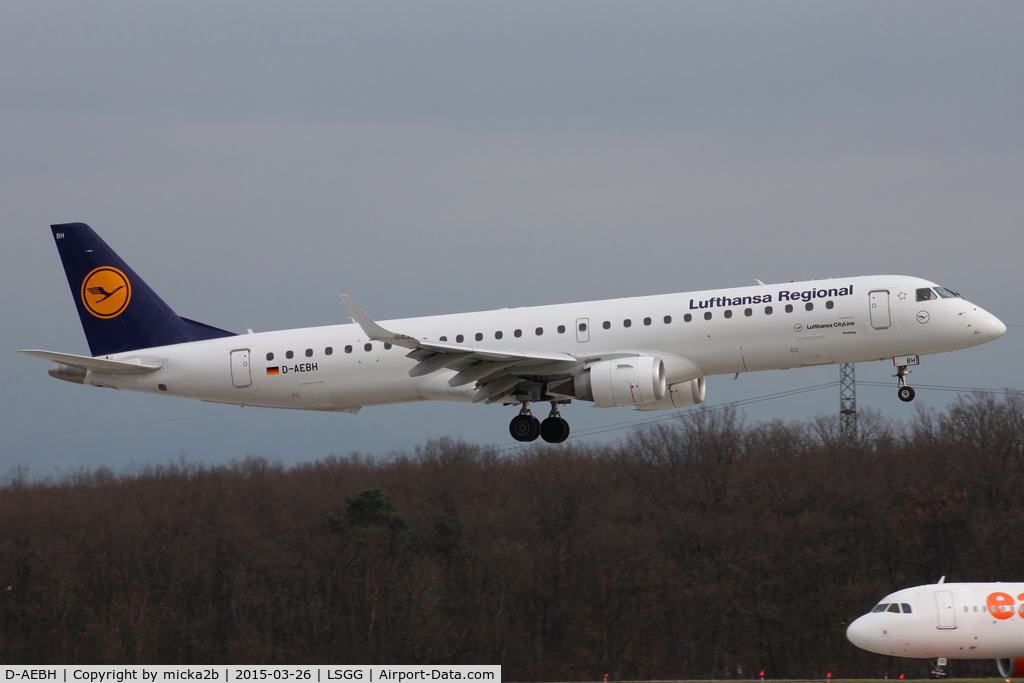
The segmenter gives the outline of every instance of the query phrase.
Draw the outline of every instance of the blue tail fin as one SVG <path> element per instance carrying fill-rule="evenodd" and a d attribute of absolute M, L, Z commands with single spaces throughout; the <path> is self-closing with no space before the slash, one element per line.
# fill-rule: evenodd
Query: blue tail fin
<path fill-rule="evenodd" d="M 233 336 L 233 333 L 180 317 L 87 225 L 82 223 L 51 225 L 55 240 L 92 355 L 97 356 L 193 341 Z"/>

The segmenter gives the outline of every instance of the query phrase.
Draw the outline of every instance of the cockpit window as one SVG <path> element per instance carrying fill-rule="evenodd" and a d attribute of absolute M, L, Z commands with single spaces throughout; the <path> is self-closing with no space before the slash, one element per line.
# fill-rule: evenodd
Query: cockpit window
<path fill-rule="evenodd" d="M 888 603 L 881 603 L 875 607 L 872 611 L 872 613 L 877 613 L 886 611 L 889 605 Z"/>
<path fill-rule="evenodd" d="M 901 603 L 902 611 L 903 613 L 907 614 L 912 613 L 912 610 L 910 605 L 906 603 Z"/>
<path fill-rule="evenodd" d="M 891 603 L 887 611 L 889 612 L 900 613 L 900 605 L 897 603 Z"/>
<path fill-rule="evenodd" d="M 932 300 L 937 299 L 938 295 L 930 288 L 920 288 L 916 290 L 916 299 L 918 302 Z"/>
<path fill-rule="evenodd" d="M 960 294 L 942 287 L 937 286 L 934 289 L 939 296 L 943 298 L 963 298 Z"/>

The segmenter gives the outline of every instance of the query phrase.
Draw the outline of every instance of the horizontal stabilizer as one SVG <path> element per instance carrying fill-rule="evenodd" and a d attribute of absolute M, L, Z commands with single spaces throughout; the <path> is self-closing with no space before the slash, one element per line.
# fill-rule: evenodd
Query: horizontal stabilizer
<path fill-rule="evenodd" d="M 127 375 L 140 374 L 145 374 L 162 369 L 162 363 L 156 364 L 146 364 L 139 362 L 118 361 L 43 350 L 19 350 L 18 352 L 45 360 L 84 370 L 102 373 Z"/>

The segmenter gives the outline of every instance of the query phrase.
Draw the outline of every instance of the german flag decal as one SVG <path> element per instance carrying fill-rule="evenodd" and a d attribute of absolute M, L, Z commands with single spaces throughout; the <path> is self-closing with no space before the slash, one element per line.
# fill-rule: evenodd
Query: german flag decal
<path fill-rule="evenodd" d="M 269 375 L 276 375 L 280 374 L 280 372 L 279 367 L 267 367 L 266 371 L 268 376 Z"/>

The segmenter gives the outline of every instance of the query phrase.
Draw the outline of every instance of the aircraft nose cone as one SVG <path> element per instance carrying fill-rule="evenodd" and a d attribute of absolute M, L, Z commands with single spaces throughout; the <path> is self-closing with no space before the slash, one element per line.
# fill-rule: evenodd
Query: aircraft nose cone
<path fill-rule="evenodd" d="M 991 330 L 990 335 L 993 339 L 1002 336 L 1007 330 L 1006 325 L 996 317 L 991 316 Z"/>
<path fill-rule="evenodd" d="M 870 650 L 870 646 L 871 639 L 869 635 L 870 631 L 866 618 L 863 616 L 855 620 L 848 626 L 846 634 L 849 641 L 856 646 L 865 649 Z"/>

